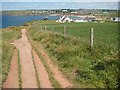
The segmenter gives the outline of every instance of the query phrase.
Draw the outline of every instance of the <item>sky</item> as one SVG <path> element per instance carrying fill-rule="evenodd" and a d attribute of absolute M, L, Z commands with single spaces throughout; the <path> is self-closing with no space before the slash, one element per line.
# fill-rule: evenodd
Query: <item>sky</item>
<path fill-rule="evenodd" d="M 116 2 L 120 1 L 120 0 L 0 0 L 3 2 Z"/>
<path fill-rule="evenodd" d="M 65 1 L 63 2 L 58 2 L 58 0 L 51 0 L 51 3 L 50 0 L 48 1 L 49 0 L 44 0 L 44 3 L 43 0 L 34 0 L 34 3 L 33 0 L 25 0 L 27 1 L 23 0 L 25 1 L 23 3 L 22 0 L 17 0 L 17 3 L 16 0 L 4 0 L 4 3 L 2 0 L 2 10 L 22 10 L 37 9 L 80 9 L 78 8 L 83 9 L 118 9 L 118 1 L 120 0 L 104 0 L 104 2 L 102 2 L 99 0 L 86 0 L 86 1 L 84 0 L 84 2 L 81 0 L 69 0 L 69 2 L 66 1 L 68 0 L 64 0 Z M 64 1 L 62 0 L 60 0 L 62 1 Z"/>

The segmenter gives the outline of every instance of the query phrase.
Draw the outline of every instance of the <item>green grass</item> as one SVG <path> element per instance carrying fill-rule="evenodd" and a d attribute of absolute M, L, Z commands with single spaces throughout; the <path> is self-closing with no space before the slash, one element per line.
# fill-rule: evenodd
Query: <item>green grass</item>
<path fill-rule="evenodd" d="M 62 72 L 73 82 L 75 87 L 87 87 L 106 88 L 117 88 L 118 86 L 118 64 L 119 66 L 118 57 L 118 23 L 105 22 L 103 23 L 66 23 L 62 24 L 49 21 L 41 21 L 43 22 L 38 21 L 35 26 L 32 27 L 29 31 L 30 35 L 34 41 L 35 41 L 39 44 L 40 42 L 42 45 L 47 51 L 51 57 L 54 57 L 53 61 L 57 64 Z M 41 31 L 40 27 L 42 22 L 42 26 L 46 25 L 54 27 L 54 31 L 61 33 L 63 32 L 63 28 L 60 28 L 60 26 L 63 27 L 63 25 L 66 25 L 67 33 L 68 36 L 66 38 L 62 35 L 53 32 L 45 31 Z M 91 49 L 89 46 L 89 33 L 90 27 L 94 27 L 94 47 Z"/>
<path fill-rule="evenodd" d="M 22 72 L 21 71 L 20 58 L 20 54 L 18 50 L 17 49 L 18 55 L 18 67 L 19 79 L 19 86 L 20 90 L 21 90 L 22 86 L 22 80 L 21 76 Z"/>
<path fill-rule="evenodd" d="M 84 23 L 64 23 L 60 24 L 62 23 L 57 23 L 54 21 L 37 21 L 34 27 L 34 24 L 32 29 L 37 30 L 41 30 L 41 25 L 42 27 L 42 29 L 45 30 L 45 26 L 47 26 L 47 30 L 52 30 L 53 27 L 54 30 L 53 31 L 61 33 L 63 33 L 64 27 L 63 27 L 65 24 L 66 28 L 68 37 L 70 34 L 70 36 L 74 36 L 78 38 L 83 38 L 89 40 L 89 36 L 90 28 L 93 27 L 94 29 L 94 39 L 96 42 L 97 43 L 101 41 L 102 39 L 102 43 L 104 41 L 105 43 L 109 43 L 110 42 L 111 44 L 111 41 L 114 42 L 118 41 L 116 39 L 117 37 L 115 36 L 118 36 L 118 23 L 108 23 L 110 22 L 101 23 L 97 22 L 99 23 L 93 23 L 95 22 L 91 23 L 92 22 Z"/>
<path fill-rule="evenodd" d="M 14 42 L 12 41 L 20 37 L 20 30 L 19 32 L 18 28 L 14 27 L 10 27 L 10 28 L 3 29 L 2 32 L 2 84 L 6 79 L 10 68 L 10 64 L 13 53 L 15 47 L 9 43 L 11 43 Z"/>

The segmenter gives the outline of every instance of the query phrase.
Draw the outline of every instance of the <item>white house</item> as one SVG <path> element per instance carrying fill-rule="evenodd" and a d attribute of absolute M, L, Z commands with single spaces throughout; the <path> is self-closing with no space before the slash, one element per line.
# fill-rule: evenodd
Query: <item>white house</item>
<path fill-rule="evenodd" d="M 67 22 L 88 22 L 96 20 L 95 19 L 95 17 L 87 16 L 67 16 L 63 15 L 65 16 L 60 17 L 60 19 L 55 22 L 59 22 L 64 23 Z"/>
<path fill-rule="evenodd" d="M 110 19 L 113 21 L 120 21 L 120 18 L 119 17 L 115 17 Z"/>
<path fill-rule="evenodd" d="M 67 12 L 67 10 L 62 10 L 63 12 Z"/>
<path fill-rule="evenodd" d="M 74 21 L 70 18 L 64 15 L 65 16 L 60 17 L 60 19 L 55 22 L 58 22 L 65 23 L 66 22 L 70 22 Z"/>
<path fill-rule="evenodd" d="M 68 17 L 64 15 L 65 16 L 60 17 L 60 19 L 55 22 L 59 22 L 63 23 L 68 22 L 87 22 L 87 20 L 82 19 L 78 19 L 74 17 L 75 18 L 71 17 Z"/>
<path fill-rule="evenodd" d="M 74 22 L 89 22 L 86 20 L 74 20 Z"/>

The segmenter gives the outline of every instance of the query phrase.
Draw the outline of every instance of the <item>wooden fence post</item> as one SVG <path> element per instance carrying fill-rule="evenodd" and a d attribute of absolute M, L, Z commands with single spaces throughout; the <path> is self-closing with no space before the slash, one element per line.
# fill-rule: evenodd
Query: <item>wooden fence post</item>
<path fill-rule="evenodd" d="M 42 31 L 42 27 L 41 25 L 41 29 Z"/>
<path fill-rule="evenodd" d="M 67 36 L 66 33 L 66 26 L 64 24 L 64 36 L 66 37 Z"/>
<path fill-rule="evenodd" d="M 54 31 L 53 25 L 52 27 L 52 31 Z"/>
<path fill-rule="evenodd" d="M 92 49 L 93 45 L 93 31 L 94 33 L 93 28 L 91 28 L 90 31 L 90 46 Z"/>
<path fill-rule="evenodd" d="M 45 30 L 47 30 L 47 26 L 45 26 Z"/>

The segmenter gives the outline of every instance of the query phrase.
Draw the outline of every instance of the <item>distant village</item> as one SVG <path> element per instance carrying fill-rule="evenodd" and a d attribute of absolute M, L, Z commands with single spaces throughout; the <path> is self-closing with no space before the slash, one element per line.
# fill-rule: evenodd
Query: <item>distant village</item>
<path fill-rule="evenodd" d="M 20 10 L 16 11 L 18 10 L 12 11 L 2 11 L 2 14 L 5 15 L 11 15 L 15 16 L 20 15 L 43 15 L 48 16 L 46 15 L 53 16 L 60 16 L 60 19 L 55 22 L 62 22 L 60 23 L 69 22 L 94 22 L 98 21 L 103 22 L 106 20 L 115 21 L 120 21 L 120 18 L 118 16 L 118 11 L 116 10 L 108 10 L 104 9 L 106 10 L 102 9 L 104 10 L 100 9 L 57 9 L 53 10 Z"/>

